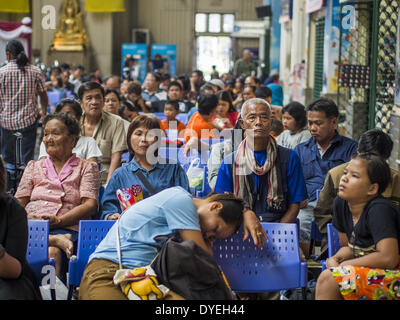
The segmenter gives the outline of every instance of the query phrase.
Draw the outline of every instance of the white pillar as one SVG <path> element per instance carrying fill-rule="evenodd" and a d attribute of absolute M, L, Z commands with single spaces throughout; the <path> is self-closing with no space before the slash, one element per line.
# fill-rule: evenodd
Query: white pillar
<path fill-rule="evenodd" d="M 293 3 L 292 28 L 293 36 L 292 40 L 291 55 L 291 63 L 290 70 L 293 71 L 294 65 L 301 62 L 306 56 L 306 22 L 307 24 L 306 15 L 306 10 L 305 12 L 306 4 L 306 0 L 294 0 Z"/>

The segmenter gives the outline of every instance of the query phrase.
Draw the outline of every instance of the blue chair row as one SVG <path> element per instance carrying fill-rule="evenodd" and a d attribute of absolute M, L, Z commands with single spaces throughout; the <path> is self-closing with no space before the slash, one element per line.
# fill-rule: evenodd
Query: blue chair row
<path fill-rule="evenodd" d="M 49 104 L 53 106 L 56 106 L 60 99 L 60 91 L 56 90 L 54 91 L 48 91 L 47 94 L 49 100 Z M 72 94 L 71 91 L 66 91 L 66 97 L 69 98 L 73 95 Z"/>
<path fill-rule="evenodd" d="M 56 265 L 54 259 L 49 259 L 48 251 L 49 241 L 48 243 L 49 231 L 49 220 L 34 220 L 28 219 L 28 240 L 26 256 L 27 261 L 34 272 L 37 279 L 40 285 L 42 285 L 42 279 L 49 274 L 51 275 L 50 284 L 50 291 L 52 300 L 56 300 L 56 289 L 55 291 L 56 275 L 55 271 Z M 43 268 L 46 266 L 50 266 L 54 267 L 53 272 L 48 270 L 47 271 Z M 50 273 L 46 272 L 49 271 Z"/>
<path fill-rule="evenodd" d="M 68 292 L 67 300 L 71 300 L 74 289 L 80 285 L 81 279 L 85 268 L 88 262 L 89 256 L 94 252 L 96 248 L 103 239 L 114 224 L 115 220 L 81 220 L 79 223 L 79 230 L 77 254 L 76 256 L 72 256 L 69 263 Z"/>
<path fill-rule="evenodd" d="M 176 117 L 177 120 L 186 124 L 188 120 L 188 114 L 186 113 L 178 113 Z M 164 113 L 154 113 L 155 116 L 161 120 L 167 119 Z"/>
<path fill-rule="evenodd" d="M 261 224 L 269 238 L 264 247 L 262 248 L 255 247 L 251 238 L 243 242 L 243 232 L 242 227 L 237 233 L 230 237 L 225 239 L 219 239 L 214 242 L 213 249 L 215 259 L 224 273 L 232 290 L 238 292 L 255 292 L 276 291 L 288 289 L 302 288 L 303 298 L 305 299 L 306 288 L 307 284 L 307 264 L 301 261 L 299 247 L 298 229 L 296 223 L 268 223 L 262 222 Z"/>
<path fill-rule="evenodd" d="M 254 246 L 252 240 L 242 241 L 243 233 L 242 229 L 230 238 L 217 240 L 213 245 L 214 256 L 227 278 L 232 290 L 240 292 L 259 292 L 298 288 L 306 288 L 307 282 L 307 264 L 300 261 L 297 224 L 261 223 L 269 238 L 264 248 L 260 249 Z M 70 261 L 69 272 L 69 288 L 68 299 L 71 299 L 73 290 L 80 282 L 89 257 L 111 228 L 116 221 L 90 220 L 82 220 L 79 224 L 79 233 L 77 257 L 73 256 Z"/>

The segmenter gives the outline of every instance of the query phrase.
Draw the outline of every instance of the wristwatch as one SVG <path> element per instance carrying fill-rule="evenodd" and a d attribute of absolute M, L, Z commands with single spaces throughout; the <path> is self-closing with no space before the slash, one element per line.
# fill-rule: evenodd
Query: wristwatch
<path fill-rule="evenodd" d="M 0 244 L 0 259 L 2 259 L 6 252 L 5 248 Z"/>

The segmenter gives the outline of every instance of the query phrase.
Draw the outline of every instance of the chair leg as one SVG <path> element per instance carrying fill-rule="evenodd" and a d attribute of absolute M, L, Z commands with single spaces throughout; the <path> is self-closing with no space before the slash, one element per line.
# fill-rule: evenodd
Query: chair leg
<path fill-rule="evenodd" d="M 74 292 L 75 286 L 71 285 L 70 285 L 69 286 L 68 291 L 67 300 L 72 300 L 73 290 Z"/>
<path fill-rule="evenodd" d="M 302 294 L 303 300 L 307 300 L 307 287 L 303 287 L 301 288 L 302 290 Z"/>

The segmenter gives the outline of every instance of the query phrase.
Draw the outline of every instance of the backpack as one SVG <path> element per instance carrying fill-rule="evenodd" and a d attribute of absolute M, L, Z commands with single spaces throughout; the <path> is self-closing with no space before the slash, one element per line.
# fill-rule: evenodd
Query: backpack
<path fill-rule="evenodd" d="M 191 240 L 180 242 L 175 238 L 170 238 L 163 246 L 159 252 L 158 255 L 151 265 L 157 276 L 159 283 L 164 285 L 187 300 L 233 300 L 233 295 L 219 267 L 212 256 L 205 250 L 196 244 Z"/>

